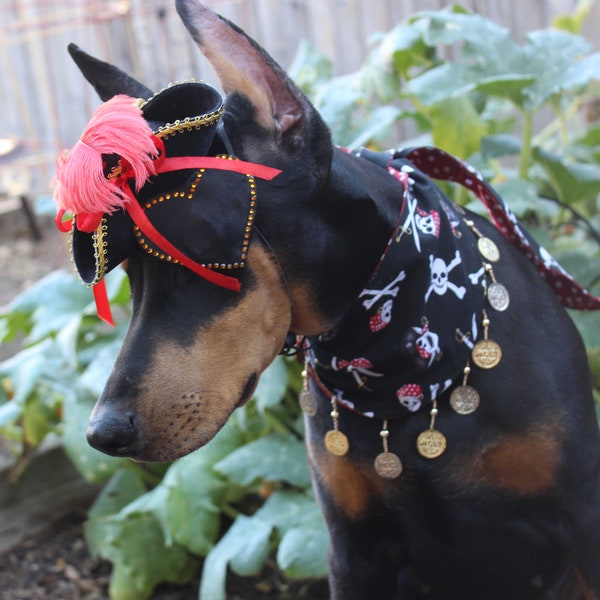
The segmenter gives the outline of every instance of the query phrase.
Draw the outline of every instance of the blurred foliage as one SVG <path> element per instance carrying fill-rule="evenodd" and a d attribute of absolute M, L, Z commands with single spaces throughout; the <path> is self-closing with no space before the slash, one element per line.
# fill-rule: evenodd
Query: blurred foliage
<path fill-rule="evenodd" d="M 328 535 L 311 489 L 302 440 L 304 425 L 295 399 L 301 384 L 296 363 L 279 357 L 262 377 L 253 402 L 237 410 L 217 437 L 205 447 L 169 465 L 142 465 L 105 456 L 88 447 L 85 437 L 87 419 L 115 361 L 129 314 L 129 289 L 125 274 L 118 268 L 107 277 L 109 296 L 119 324 L 114 330 L 99 322 L 88 290 L 65 272 L 55 272 L 15 299 L 0 317 L 0 343 L 24 337 L 24 349 L 0 365 L 0 434 L 10 441 L 18 458 L 12 473 L 16 481 L 36 448 L 49 435 L 59 436 L 67 453 L 87 480 L 105 485 L 90 512 L 85 534 L 92 554 L 110 560 L 114 567 L 110 591 L 113 600 L 142 600 L 151 596 L 154 586 L 163 581 L 184 582 L 195 576 L 204 556 L 200 600 L 224 599 L 227 568 L 245 576 L 260 572 L 268 556 L 275 554 L 280 569 L 291 578 L 324 576 Z M 559 29 L 530 32 L 525 44 L 515 42 L 508 31 L 489 20 L 456 6 L 441 11 L 418 13 L 387 33 L 374 36 L 365 63 L 356 73 L 334 78 L 328 60 L 304 43 L 290 73 L 311 98 L 332 129 L 334 140 L 340 145 L 382 147 L 399 122 L 410 125 L 416 135 L 402 146 L 433 144 L 468 161 L 482 171 L 537 238 L 581 282 L 600 295 L 600 122 L 598 118 L 600 57 L 578 33 L 592 2 L 583 0 L 573 14 L 555 21 Z M 600 315 L 572 314 L 586 342 L 596 382 L 600 388 Z M 443 186 L 458 201 L 479 212 L 482 208 L 461 190 Z"/>

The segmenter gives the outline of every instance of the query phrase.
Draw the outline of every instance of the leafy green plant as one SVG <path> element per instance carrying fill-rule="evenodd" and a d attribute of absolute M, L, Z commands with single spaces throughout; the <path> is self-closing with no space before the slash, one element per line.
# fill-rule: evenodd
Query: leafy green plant
<path fill-rule="evenodd" d="M 15 482 L 40 443 L 50 434 L 59 436 L 69 457 L 89 482 L 106 482 L 90 513 L 84 532 L 92 555 L 113 562 L 110 595 L 116 600 L 138 600 L 150 597 L 155 586 L 161 582 L 184 583 L 197 574 L 201 564 L 199 557 L 207 556 L 203 571 L 211 573 L 202 579 L 201 599 L 214 600 L 225 597 L 225 578 L 227 567 L 242 575 L 258 574 L 274 551 L 281 571 L 290 578 L 322 577 L 325 573 L 326 529 L 312 493 L 303 441 L 303 423 L 295 397 L 300 386 L 297 364 L 279 357 L 263 375 L 252 402 L 237 411 L 217 437 L 208 446 L 169 465 L 143 465 L 106 456 L 92 449 L 85 440 L 86 424 L 95 400 L 102 390 L 120 348 L 129 311 L 129 285 L 123 271 L 117 269 L 107 276 L 109 296 L 120 326 L 112 330 L 97 319 L 90 293 L 71 275 L 61 271 L 50 274 L 14 300 L 0 319 L 0 341 L 5 342 L 24 334 L 24 349 L 0 365 L 0 434 L 11 441 L 18 457 L 12 474 Z"/>
<path fill-rule="evenodd" d="M 144 466 L 104 456 L 87 446 L 84 431 L 94 400 L 101 391 L 122 340 L 125 325 L 110 330 L 97 320 L 89 292 L 70 275 L 57 271 L 17 298 L 0 317 L 0 342 L 24 336 L 25 349 L 0 365 L 0 434 L 12 441 L 19 458 L 14 473 L 25 467 L 33 450 L 49 435 L 59 435 L 68 454 L 88 481 L 107 482 L 89 514 L 85 533 L 91 552 L 114 563 L 110 595 L 116 600 L 141 600 L 150 596 L 155 585 L 162 581 L 185 582 L 196 574 L 204 557 L 200 599 L 224 599 L 227 568 L 245 576 L 259 572 L 268 556 L 275 554 L 280 569 L 290 577 L 312 577 L 324 575 L 327 533 L 313 497 L 302 441 L 302 422 L 295 398 L 300 385 L 297 365 L 280 357 L 263 376 L 253 401 L 237 411 L 216 438 L 206 447 L 169 465 Z M 600 57 L 578 33 L 591 2 L 583 0 L 574 14 L 557 22 L 563 29 L 531 33 L 524 44 L 517 44 L 506 29 L 459 7 L 414 15 L 388 33 L 374 36 L 365 64 L 355 73 L 334 79 L 329 61 L 305 44 L 300 48 L 290 73 L 308 93 L 332 129 L 335 141 L 346 146 L 386 147 L 397 122 L 410 125 L 415 136 L 402 145 L 434 144 L 472 163 L 483 172 L 537 238 L 583 283 L 600 294 L 600 149 L 600 124 L 597 118 L 586 123 L 580 108 L 586 97 L 599 93 Z M 599 390 L 600 386 L 600 316 L 593 314 L 573 314 L 585 340 Z M 120 315 L 116 322 L 125 324 L 129 313 L 127 280 L 119 269 L 109 275 L 109 294 Z M 460 190 L 447 188 L 456 200 L 476 210 L 482 209 Z"/>

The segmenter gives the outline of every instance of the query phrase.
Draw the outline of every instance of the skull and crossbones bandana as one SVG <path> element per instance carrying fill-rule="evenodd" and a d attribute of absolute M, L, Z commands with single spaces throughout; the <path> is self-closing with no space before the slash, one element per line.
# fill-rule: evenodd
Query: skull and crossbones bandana
<path fill-rule="evenodd" d="M 308 359 L 320 385 L 335 395 L 339 404 L 368 417 L 383 419 L 394 419 L 413 413 L 431 402 L 457 382 L 469 361 L 473 345 L 482 335 L 482 316 L 486 307 L 486 279 L 485 260 L 478 248 L 478 237 L 467 223 L 463 211 L 449 200 L 428 176 L 457 181 L 473 190 L 489 209 L 499 230 L 527 255 L 567 306 L 590 309 L 600 308 L 600 300 L 581 288 L 527 233 L 507 207 L 474 169 L 438 149 L 421 148 L 380 154 L 363 149 L 355 153 L 382 166 L 400 182 L 403 198 L 398 223 L 371 278 L 338 326 L 332 331 L 309 340 Z"/>

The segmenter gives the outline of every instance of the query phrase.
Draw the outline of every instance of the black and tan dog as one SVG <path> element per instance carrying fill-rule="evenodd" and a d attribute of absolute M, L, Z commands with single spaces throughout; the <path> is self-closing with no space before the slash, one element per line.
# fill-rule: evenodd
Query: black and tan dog
<path fill-rule="evenodd" d="M 83 280 L 94 287 L 103 310 L 102 275 L 126 258 L 134 312 L 120 355 L 91 417 L 87 439 L 100 451 L 145 461 L 170 461 L 209 443 L 235 409 L 250 398 L 260 375 L 293 335 L 301 337 L 308 379 L 301 400 L 306 413 L 307 446 L 316 492 L 331 534 L 329 564 L 332 599 L 600 599 L 600 444 L 586 354 L 574 326 L 540 271 L 567 303 L 593 309 L 596 300 L 579 289 L 529 237 L 476 173 L 437 150 L 353 154 L 334 147 L 319 115 L 271 58 L 240 30 L 193 0 L 176 2 L 182 20 L 218 74 L 227 95 L 224 105 L 213 88 L 199 83 L 179 83 L 156 94 L 121 71 L 71 46 L 72 57 L 106 103 L 70 154 L 64 157 L 56 179 L 58 205 L 78 214 L 73 230 L 73 257 Z M 447 200 L 422 171 L 466 184 L 489 206 L 497 225 L 465 213 Z"/>

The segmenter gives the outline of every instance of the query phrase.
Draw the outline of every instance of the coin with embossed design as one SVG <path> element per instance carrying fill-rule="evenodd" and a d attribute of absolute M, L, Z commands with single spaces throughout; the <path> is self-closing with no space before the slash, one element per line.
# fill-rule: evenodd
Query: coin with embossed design
<path fill-rule="evenodd" d="M 486 237 L 482 237 L 478 239 L 478 249 L 481 255 L 487 260 L 493 262 L 497 262 L 500 257 L 500 253 L 498 248 L 496 244 L 490 239 Z"/>
<path fill-rule="evenodd" d="M 337 456 L 342 456 L 346 455 L 349 449 L 349 442 L 347 436 L 338 430 L 329 430 L 325 436 L 325 446 L 330 453 Z"/>
<path fill-rule="evenodd" d="M 432 459 L 440 456 L 444 453 L 447 444 L 445 436 L 440 432 L 434 429 L 430 429 L 422 432 L 417 439 L 417 447 L 418 451 L 423 457 Z"/>
<path fill-rule="evenodd" d="M 502 353 L 500 346 L 492 340 L 484 339 L 476 343 L 472 351 L 472 359 L 477 366 L 484 369 L 491 369 L 498 365 L 501 359 Z"/>
<path fill-rule="evenodd" d="M 379 476 L 388 479 L 395 479 L 402 473 L 402 464 L 399 458 L 396 454 L 388 452 L 381 452 L 376 458 L 374 463 L 375 469 Z"/>
<path fill-rule="evenodd" d="M 498 311 L 503 311 L 507 309 L 510 303 L 510 297 L 507 289 L 502 283 L 494 282 L 489 285 L 487 292 L 487 298 L 492 308 Z"/>
<path fill-rule="evenodd" d="M 468 415 L 476 411 L 479 405 L 480 399 L 479 394 L 476 389 L 468 385 L 463 385 L 453 390 L 450 397 L 450 404 L 455 412 L 462 415 Z"/>
<path fill-rule="evenodd" d="M 310 390 L 306 389 L 300 392 L 299 398 L 299 402 L 300 406 L 304 413 L 310 416 L 315 416 L 317 412 L 317 402 L 315 396 Z"/>

